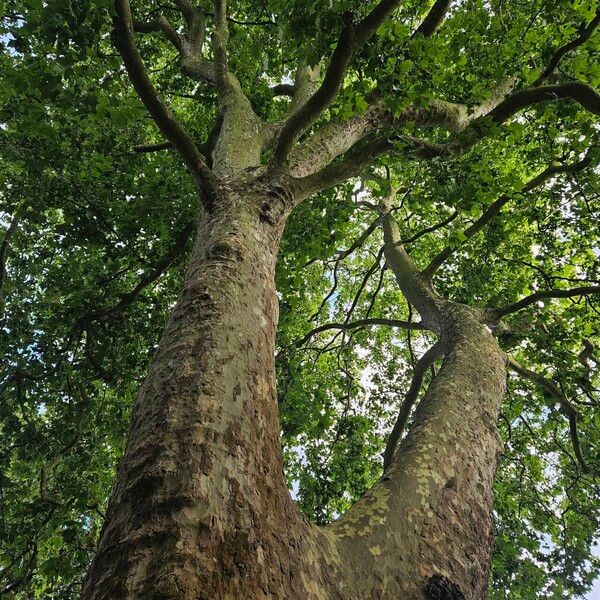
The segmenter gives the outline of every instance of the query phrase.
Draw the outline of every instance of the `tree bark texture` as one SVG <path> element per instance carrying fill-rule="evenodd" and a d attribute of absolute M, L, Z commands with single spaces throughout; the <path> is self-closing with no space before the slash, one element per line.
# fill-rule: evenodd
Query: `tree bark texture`
<path fill-rule="evenodd" d="M 457 599 L 480 600 L 486 597 L 491 556 L 494 540 L 492 518 L 492 485 L 502 447 L 496 424 L 505 389 L 505 358 L 492 334 L 471 315 L 468 309 L 451 305 L 446 309 L 442 340 L 446 339 L 449 349 L 442 366 L 417 408 L 413 425 L 396 452 L 391 464 L 379 482 L 349 511 L 330 527 L 340 542 L 346 565 L 352 575 L 350 589 L 355 589 L 357 598 Z"/>
<path fill-rule="evenodd" d="M 381 480 L 352 509 L 329 527 L 319 528 L 310 524 L 291 500 L 283 474 L 275 384 L 274 341 L 278 310 L 274 281 L 274 267 L 286 211 L 285 193 L 244 185 L 221 189 L 220 209 L 204 215 L 200 223 L 185 282 L 134 408 L 127 448 L 121 462 L 97 553 L 83 586 L 85 600 L 149 598 L 167 600 L 401 598 L 485 598 L 492 544 L 492 482 L 500 449 L 496 421 L 504 390 L 504 358 L 492 335 L 467 308 L 448 305 L 442 330 L 450 351 L 418 410 L 414 424 Z"/>

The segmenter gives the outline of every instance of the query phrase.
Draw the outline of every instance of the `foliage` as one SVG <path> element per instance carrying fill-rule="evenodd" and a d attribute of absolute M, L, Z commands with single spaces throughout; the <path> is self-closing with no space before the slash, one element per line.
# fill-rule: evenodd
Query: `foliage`
<path fill-rule="evenodd" d="M 110 38 L 112 4 L 106 0 L 2 0 L 0 216 L 5 244 L 1 247 L 0 328 L 0 591 L 13 598 L 74 598 L 97 538 L 116 464 L 124 445 L 131 403 L 150 361 L 182 279 L 198 202 L 191 179 L 173 152 L 138 153 L 133 146 L 162 139 L 130 87 Z M 329 330 L 298 344 L 316 326 L 374 317 L 413 318 L 383 261 L 378 228 L 352 253 L 345 253 L 377 216 L 367 205 L 383 191 L 374 183 L 363 189 L 357 180 L 301 204 L 286 227 L 277 273 L 280 307 L 278 367 L 282 437 L 289 483 L 306 515 L 320 524 L 334 519 L 378 478 L 386 439 L 410 382 L 413 362 L 433 342 L 430 335 L 382 327 Z M 446 160 L 411 161 L 398 154 L 379 161 L 378 167 L 400 191 L 398 215 L 405 239 L 457 216 L 406 246 L 422 268 L 446 245 L 456 250 L 437 274 L 436 285 L 450 299 L 480 306 L 503 306 L 537 290 L 600 281 L 598 167 L 556 176 L 528 193 L 524 184 L 555 161 L 574 162 L 598 142 L 598 122 L 576 103 L 547 101 L 525 110 L 466 152 Z M 365 109 L 367 96 L 377 82 L 393 112 L 435 98 L 475 105 L 508 75 L 523 85 L 536 79 L 556 49 L 570 40 L 596 13 L 593 0 L 456 1 L 434 38 L 408 37 L 425 12 L 427 2 L 406 1 L 352 64 L 340 95 L 328 112 L 341 119 Z M 572 598 L 585 593 L 600 567 L 591 550 L 598 522 L 598 485 L 574 458 L 568 422 L 551 396 L 524 380 L 512 377 L 499 428 L 506 447 L 496 485 L 497 547 L 493 565 L 492 598 Z M 261 24 L 230 23 L 230 64 L 260 116 L 275 122 L 289 103 L 271 92 L 272 84 L 289 80 L 298 61 L 316 64 L 335 44 L 346 10 L 368 11 L 369 3 L 311 0 L 238 1 L 229 9 L 235 20 Z M 598 365 L 580 360 L 585 343 L 600 346 L 600 301 L 592 297 L 548 300 L 508 318 L 513 330 L 502 338 L 503 347 L 527 367 L 551 378 L 578 407 L 582 451 L 593 470 L 599 471 Z M 158 35 L 140 36 L 140 46 L 158 88 L 199 140 L 207 138 L 216 110 L 215 92 L 180 75 L 174 50 Z M 575 78 L 600 87 L 597 34 L 562 60 L 558 80 Z M 483 232 L 469 239 L 463 231 L 504 193 L 511 201 Z M 132 3 L 139 17 L 159 6 L 146 0 Z M 430 140 L 444 142 L 450 134 L 431 130 Z M 404 133 L 414 133 L 417 125 L 407 121 Z"/>

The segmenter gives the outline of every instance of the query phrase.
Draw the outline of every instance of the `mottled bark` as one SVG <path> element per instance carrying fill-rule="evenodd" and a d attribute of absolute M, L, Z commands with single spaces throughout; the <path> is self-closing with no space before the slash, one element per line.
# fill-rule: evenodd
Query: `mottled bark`
<path fill-rule="evenodd" d="M 134 409 L 131 430 L 96 557 L 86 580 L 84 599 L 127 598 L 185 599 L 432 598 L 438 597 L 480 599 L 485 596 L 493 538 L 491 517 L 492 485 L 500 444 L 495 424 L 504 389 L 505 359 L 492 336 L 467 308 L 448 305 L 443 311 L 442 341 L 448 350 L 444 364 L 418 408 L 415 422 L 381 481 L 341 519 L 325 529 L 310 525 L 291 500 L 284 482 L 274 381 L 274 336 L 278 306 L 272 277 L 281 227 L 262 218 L 263 199 L 229 191 L 223 210 L 202 220 L 184 286 Z M 453 595 L 434 595 L 434 587 Z"/>
<path fill-rule="evenodd" d="M 183 288 L 135 405 L 127 447 L 119 469 L 96 556 L 86 578 L 83 595 L 86 600 L 147 598 L 168 600 L 309 599 L 485 599 L 493 544 L 492 484 L 501 448 L 496 423 L 504 393 L 506 359 L 485 322 L 496 325 L 501 317 L 543 298 L 572 296 L 595 288 L 540 291 L 502 309 L 488 312 L 450 303 L 436 291 L 431 276 L 451 251 L 445 249 L 421 272 L 406 252 L 392 210 L 393 193 L 381 206 L 386 261 L 403 295 L 421 316 L 419 327 L 435 332 L 445 361 L 417 408 L 408 434 L 401 441 L 429 356 L 420 366 L 386 454 L 386 470 L 380 481 L 349 511 L 328 528 L 313 527 L 296 508 L 286 489 L 280 445 L 274 370 L 274 341 L 278 310 L 273 275 L 279 240 L 287 213 L 305 197 L 364 174 L 376 158 L 397 151 L 418 159 L 451 156 L 466 150 L 486 135 L 488 121 L 500 125 L 524 108 L 559 98 L 575 101 L 597 115 L 600 111 L 600 96 L 587 85 L 577 81 L 540 85 L 555 70 L 562 56 L 588 39 L 597 24 L 597 18 L 576 40 L 560 48 L 533 87 L 513 91 L 514 79 L 507 79 L 479 106 L 469 107 L 437 99 L 392 116 L 379 88 L 368 95 L 368 109 L 343 122 L 327 121 L 314 131 L 343 86 L 349 64 L 401 3 L 397 0 L 378 0 L 361 18 L 346 12 L 336 46 L 323 68 L 299 68 L 289 112 L 278 124 L 261 121 L 228 64 L 226 1 L 214 0 L 211 60 L 204 51 L 206 15 L 197 2 L 174 0 L 186 23 L 182 30 L 160 13 L 148 21 L 134 24 L 128 0 L 115 0 L 115 40 L 134 88 L 167 141 L 180 155 L 197 183 L 204 211 Z M 178 51 L 182 75 L 216 86 L 220 117 L 205 149 L 173 116 L 152 83 L 136 44 L 134 32 L 161 32 Z M 428 38 L 441 25 L 451 2 L 435 0 L 414 34 Z M 409 120 L 420 129 L 442 128 L 455 134 L 442 143 L 409 135 L 395 127 Z M 464 235 L 475 235 L 506 203 L 503 195 Z"/>
<path fill-rule="evenodd" d="M 480 600 L 486 597 L 493 540 L 492 507 L 492 484 L 501 448 L 496 423 L 505 388 L 505 358 L 490 332 L 464 307 L 450 305 L 445 309 L 442 342 L 446 344 L 448 352 L 441 368 L 418 407 L 413 425 L 401 444 L 384 476 L 365 497 L 330 528 L 341 540 L 339 553 L 350 576 L 347 597 L 427 599 L 438 598 Z"/>
<path fill-rule="evenodd" d="M 225 190 L 220 197 L 221 210 L 202 219 L 183 289 L 163 335 L 155 359 L 135 405 L 126 452 L 122 459 L 96 557 L 86 579 L 83 598 L 120 598 L 203 599 L 232 598 L 307 598 L 305 578 L 317 585 L 314 540 L 309 525 L 292 502 L 284 482 L 274 378 L 274 338 L 278 307 L 272 276 L 282 224 L 274 225 L 261 217 L 262 198 Z"/>

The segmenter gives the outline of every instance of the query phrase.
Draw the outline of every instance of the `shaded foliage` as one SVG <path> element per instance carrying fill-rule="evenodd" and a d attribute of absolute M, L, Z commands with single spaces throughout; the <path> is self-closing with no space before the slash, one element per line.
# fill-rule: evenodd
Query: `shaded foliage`
<path fill-rule="evenodd" d="M 93 551 L 118 458 L 123 451 L 130 408 L 181 284 L 198 202 L 191 179 L 171 151 L 138 154 L 133 147 L 162 139 L 131 90 L 110 39 L 111 3 L 105 0 L 4 1 L 0 1 L 2 20 L 0 211 L 3 241 L 0 316 L 0 591 L 9 598 L 74 598 Z M 377 216 L 368 205 L 384 191 L 381 183 L 353 181 L 298 206 L 286 228 L 277 273 L 280 307 L 277 360 L 282 436 L 289 484 L 305 514 L 318 523 L 328 523 L 355 501 L 380 475 L 385 442 L 411 380 L 411 367 L 433 340 L 429 334 L 379 327 L 322 332 L 298 347 L 297 342 L 316 326 L 374 317 L 418 320 L 394 285 L 381 254 L 381 233 L 376 229 L 358 249 L 346 253 Z M 600 281 L 598 167 L 556 176 L 531 192 L 522 192 L 526 182 L 552 163 L 573 162 L 598 143 L 598 121 L 574 102 L 547 102 L 525 110 L 465 153 L 446 160 L 412 161 L 396 155 L 380 159 L 376 171 L 399 189 L 397 214 L 412 258 L 423 268 L 446 245 L 456 250 L 436 275 L 437 288 L 449 299 L 483 307 L 507 305 L 537 290 Z M 522 84 L 534 82 L 555 51 L 595 16 L 595 2 L 469 0 L 453 3 L 446 21 L 432 40 L 408 36 L 423 15 L 425 2 L 406 2 L 355 60 L 330 114 L 342 119 L 366 108 L 366 98 L 376 85 L 389 92 L 388 107 L 398 114 L 409 105 L 426 106 L 431 97 L 475 105 L 509 74 Z M 506 447 L 496 485 L 497 544 L 491 586 L 491 598 L 571 598 L 585 593 L 600 567 L 591 550 L 598 522 L 598 486 L 593 473 L 583 473 L 571 446 L 568 421 L 552 398 L 526 381 L 512 378 L 499 427 Z M 273 96 L 271 85 L 289 80 L 299 59 L 315 65 L 335 42 L 346 10 L 367 11 L 369 3 L 269 0 L 234 3 L 233 18 L 256 25 L 230 24 L 230 63 L 259 115 L 273 122 L 282 116 L 290 100 Z M 507 318 L 512 330 L 501 338 L 504 349 L 524 364 L 552 379 L 579 409 L 582 452 L 598 473 L 598 364 L 580 357 L 587 341 L 599 357 L 600 299 L 593 296 L 548 301 Z M 159 35 L 140 36 L 140 45 L 157 86 L 200 141 L 207 139 L 217 106 L 214 90 L 180 75 L 174 50 Z M 557 80 L 577 78 L 597 88 L 600 84 L 597 34 L 560 63 Z M 468 240 L 463 231 L 503 193 L 511 200 L 483 232 Z M 133 5 L 140 18 L 158 6 L 145 0 Z M 445 142 L 451 134 L 435 130 L 427 133 L 432 141 Z M 410 121 L 403 124 L 406 135 L 417 131 Z M 180 26 L 182 17 L 174 10 L 168 15 Z"/>

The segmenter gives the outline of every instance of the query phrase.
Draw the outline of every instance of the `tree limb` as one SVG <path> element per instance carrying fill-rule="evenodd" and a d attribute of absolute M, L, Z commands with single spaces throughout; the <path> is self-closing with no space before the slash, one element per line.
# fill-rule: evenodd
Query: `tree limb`
<path fill-rule="evenodd" d="M 410 323 L 402 320 L 383 318 L 366 318 L 346 323 L 330 323 L 316 327 L 299 340 L 293 344 L 297 347 L 301 347 L 314 336 L 325 331 L 332 330 L 348 330 L 370 326 L 386 326 L 405 329 L 416 330 L 423 330 L 427 328 L 421 323 Z"/>
<path fill-rule="evenodd" d="M 580 34 L 578 37 L 557 49 L 553 55 L 547 66 L 537 79 L 533 82 L 532 87 L 537 87 L 547 79 L 554 73 L 563 57 L 568 53 L 585 43 L 592 35 L 600 23 L 600 8 L 595 16 L 589 24 L 580 26 Z"/>
<path fill-rule="evenodd" d="M 184 250 L 188 239 L 194 230 L 194 224 L 190 223 L 179 233 L 172 247 L 154 269 L 142 276 L 136 286 L 129 292 L 122 296 L 120 300 L 111 307 L 88 313 L 78 321 L 83 322 L 88 322 L 98 320 L 107 316 L 121 315 L 125 308 L 132 304 L 142 291 L 157 279 L 180 257 Z"/>
<path fill-rule="evenodd" d="M 217 88 L 220 94 L 224 94 L 232 89 L 228 74 L 227 57 L 227 42 L 228 38 L 227 15 L 226 0 L 214 0 L 215 22 L 215 27 L 213 35 L 213 49 L 215 64 L 215 72 Z"/>
<path fill-rule="evenodd" d="M 406 135 L 395 135 L 391 134 L 377 136 L 357 142 L 353 147 L 336 162 L 328 165 L 319 171 L 310 175 L 296 179 L 296 183 L 302 188 L 305 193 L 310 194 L 338 185 L 350 178 L 360 176 L 367 167 L 371 165 L 375 159 L 392 151 L 401 151 L 416 158 L 428 159 L 445 155 L 450 146 Z"/>
<path fill-rule="evenodd" d="M 572 164 L 554 165 L 549 166 L 543 171 L 524 185 L 519 193 L 524 194 L 540 186 L 554 176 L 563 173 L 575 173 L 590 165 L 592 161 L 592 155 L 595 147 L 591 147 L 582 160 Z M 463 235 L 468 239 L 474 236 L 480 231 L 493 219 L 500 214 L 501 209 L 512 199 L 512 195 L 504 194 L 491 204 L 473 224 L 463 231 Z M 426 278 L 431 278 L 445 261 L 456 252 L 457 248 L 452 246 L 447 246 L 439 252 L 422 272 Z"/>
<path fill-rule="evenodd" d="M 183 52 L 183 41 L 181 37 L 166 18 L 162 15 L 159 15 L 148 21 L 135 21 L 132 23 L 134 31 L 141 33 L 162 32 L 168 40 L 179 52 Z"/>
<path fill-rule="evenodd" d="M 405 245 L 413 243 L 422 237 L 430 233 L 441 229 L 446 226 L 458 217 L 459 212 L 455 210 L 455 211 L 446 218 L 435 224 L 425 228 L 411 236 L 407 238 L 402 238 L 402 244 Z"/>
<path fill-rule="evenodd" d="M 379 225 L 379 217 L 373 221 L 347 249 L 338 253 L 336 261 L 342 260 L 350 255 L 357 249 L 362 246 L 365 241 L 366 241 Z"/>
<path fill-rule="evenodd" d="M 163 142 L 143 144 L 140 144 L 133 147 L 133 151 L 140 153 L 150 153 L 164 150 L 173 148 L 173 144 L 169 141 L 163 141 Z"/>
<path fill-rule="evenodd" d="M 430 37 L 441 24 L 450 5 L 450 0 L 436 0 L 429 12 L 419 26 L 415 31 L 412 36 L 420 34 L 426 37 Z"/>
<path fill-rule="evenodd" d="M 271 168 L 279 168 L 283 166 L 293 145 L 303 131 L 310 127 L 335 98 L 341 87 L 347 67 L 355 54 L 359 51 L 375 32 L 379 26 L 393 11 L 400 4 L 400 0 L 381 0 L 373 10 L 361 21 L 356 25 L 352 23 L 352 14 L 347 12 L 344 16 L 344 22 L 337 45 L 331 56 L 323 81 L 314 94 L 297 110 L 290 115 L 281 130 L 275 146 L 271 163 Z"/>
<path fill-rule="evenodd" d="M 292 151 L 289 157 L 288 162 L 290 173 L 296 177 L 303 177 L 309 175 L 330 164 L 332 160 L 343 154 L 368 134 L 378 129 L 390 119 L 390 112 L 380 103 L 374 103 L 362 114 L 353 116 L 346 121 L 338 122 L 329 122 L 312 134 L 309 139 L 297 145 Z"/>
<path fill-rule="evenodd" d="M 411 412 L 416 402 L 426 372 L 436 359 L 440 358 L 445 353 L 445 349 L 442 343 L 438 341 L 429 349 L 425 353 L 417 362 L 414 368 L 413 378 L 409 389 L 403 401 L 396 421 L 391 432 L 383 455 L 384 461 L 384 471 L 389 467 L 409 418 Z"/>
<path fill-rule="evenodd" d="M 217 118 L 205 142 L 197 144 L 197 148 L 205 158 L 206 163 L 210 167 L 212 164 L 212 153 L 216 145 L 219 135 L 223 120 L 221 112 Z M 141 153 L 150 153 L 174 148 L 173 144 L 167 140 L 162 142 L 143 144 L 137 145 L 133 147 L 134 152 Z"/>
<path fill-rule="evenodd" d="M 600 286 L 585 286 L 564 290 L 557 289 L 541 291 L 531 294 L 514 303 L 501 308 L 494 309 L 494 313 L 500 318 L 518 311 L 531 305 L 541 300 L 556 298 L 569 298 L 581 296 L 585 296 L 589 294 L 596 294 L 600 293 Z"/>
<path fill-rule="evenodd" d="M 290 96 L 290 97 L 294 95 L 296 91 L 296 86 L 293 84 L 281 83 L 271 87 L 271 90 L 274 96 Z"/>
<path fill-rule="evenodd" d="M 440 308 L 443 301 L 441 297 L 429 282 L 422 276 L 413 260 L 407 253 L 403 245 L 398 224 L 392 214 L 392 202 L 396 192 L 393 190 L 388 196 L 381 201 L 380 209 L 384 240 L 385 257 L 388 265 L 395 277 L 398 287 L 408 302 L 418 310 L 424 323 L 430 328 L 437 331 L 441 329 L 439 321 Z"/>
<path fill-rule="evenodd" d="M 502 123 L 522 109 L 529 107 L 541 102 L 558 99 L 566 99 L 575 101 L 594 114 L 600 115 L 600 96 L 593 88 L 586 84 L 578 81 L 571 81 L 553 85 L 533 87 L 519 91 L 507 97 L 493 110 L 482 118 L 489 118 L 498 124 Z"/>
<path fill-rule="evenodd" d="M 563 412 L 568 417 L 571 440 L 577 461 L 584 473 L 590 473 L 591 471 L 583 455 L 580 444 L 577 425 L 578 411 L 574 404 L 568 400 L 560 388 L 551 381 L 540 374 L 524 367 L 511 357 L 507 357 L 509 368 L 547 391 L 553 398 L 559 402 Z"/>
<path fill-rule="evenodd" d="M 302 172 L 295 175 L 307 175 L 307 164 L 312 172 L 326 165 L 333 159 L 342 154 L 366 134 L 385 124 L 392 126 L 394 118 L 380 101 L 379 94 L 375 91 L 371 95 L 369 108 L 362 114 L 354 116 L 344 123 L 328 123 L 314 134 L 310 138 L 300 149 L 293 158 L 292 171 L 296 168 Z M 420 34 L 426 37 L 430 37 L 442 21 L 450 4 L 449 0 L 437 0 L 433 5 L 422 23 L 412 35 Z M 299 169 L 300 163 L 306 163 Z"/>
<path fill-rule="evenodd" d="M 113 20 L 115 43 L 121 54 L 130 79 L 139 97 L 165 137 L 169 140 L 178 151 L 198 184 L 202 203 L 206 210 L 212 210 L 216 201 L 218 180 L 206 164 L 194 141 L 180 124 L 172 115 L 153 86 L 145 69 L 134 38 L 130 6 L 128 0 L 115 0 L 116 14 Z"/>

